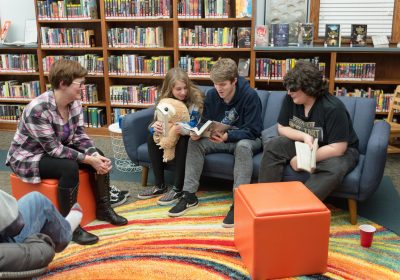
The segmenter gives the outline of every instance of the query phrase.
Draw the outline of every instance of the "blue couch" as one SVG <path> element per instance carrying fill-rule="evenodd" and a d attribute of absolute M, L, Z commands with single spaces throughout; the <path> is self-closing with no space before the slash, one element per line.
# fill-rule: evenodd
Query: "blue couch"
<path fill-rule="evenodd" d="M 356 168 L 345 177 L 342 183 L 331 195 L 337 197 L 348 199 L 350 222 L 355 225 L 357 221 L 357 201 L 363 201 L 375 192 L 381 181 L 385 167 L 390 127 L 386 121 L 375 121 L 375 101 L 371 99 L 351 97 L 339 97 L 346 107 L 350 114 L 354 128 L 359 138 L 360 159 Z M 134 163 L 143 167 L 142 176 L 142 185 L 147 185 L 148 170 L 151 165 L 148 154 L 146 141 L 147 137 L 147 127 L 153 118 L 154 108 L 149 108 L 126 116 L 122 121 L 123 140 L 128 155 Z M 233 180 L 233 172 L 234 158 L 232 154 L 218 153 L 206 155 L 202 176 Z M 265 129 L 269 128 L 276 124 L 281 105 L 286 92 L 274 92 L 258 90 L 258 94 L 262 103 L 263 124 Z M 304 181 L 309 177 L 307 172 L 296 172 L 288 165 L 284 173 L 284 181 Z M 262 152 L 253 157 L 253 181 L 257 181 Z"/>

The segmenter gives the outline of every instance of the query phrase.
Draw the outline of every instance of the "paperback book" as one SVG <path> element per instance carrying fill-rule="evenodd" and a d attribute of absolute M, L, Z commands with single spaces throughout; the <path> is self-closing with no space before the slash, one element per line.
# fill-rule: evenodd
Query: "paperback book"
<path fill-rule="evenodd" d="M 180 127 L 184 130 L 190 134 L 193 134 L 197 136 L 206 137 L 212 137 L 213 133 L 223 133 L 229 130 L 235 128 L 231 126 L 226 124 L 220 123 L 222 122 L 208 120 L 207 122 L 203 124 L 200 128 L 196 127 L 192 127 L 186 123 L 177 123 L 182 126 Z"/>
<path fill-rule="evenodd" d="M 250 59 L 248 59 L 240 58 L 238 62 L 238 73 L 240 76 L 247 77 L 249 76 L 249 69 Z"/>
<path fill-rule="evenodd" d="M 250 27 L 238 27 L 237 30 L 237 47 L 240 48 L 250 48 L 251 46 L 251 31 Z"/>
<path fill-rule="evenodd" d="M 309 46 L 313 46 L 314 27 L 313 23 L 300 23 L 299 26 L 298 40 L 298 44 L 300 47 Z"/>
<path fill-rule="evenodd" d="M 326 24 L 325 35 L 325 45 L 329 47 L 340 47 L 341 43 L 340 25 L 338 24 Z"/>
<path fill-rule="evenodd" d="M 351 27 L 351 39 L 350 43 L 352 47 L 365 47 L 367 44 L 366 39 L 367 41 L 367 25 L 363 24 L 352 24 Z"/>
<path fill-rule="evenodd" d="M 255 31 L 255 46 L 258 47 L 268 47 L 269 43 L 269 35 L 268 26 L 266 25 L 257 25 Z"/>
<path fill-rule="evenodd" d="M 162 136 L 167 136 L 169 131 L 169 126 L 168 124 L 169 120 L 169 116 L 168 111 L 166 111 L 158 106 L 157 106 L 155 111 L 156 117 L 157 120 L 162 122 L 163 128 Z"/>
<path fill-rule="evenodd" d="M 318 138 L 314 139 L 314 140 L 312 149 L 310 149 L 309 145 L 302 142 L 296 141 L 295 144 L 297 163 L 297 167 L 298 169 L 306 171 L 310 173 L 316 168 L 316 153 L 318 149 Z"/>
<path fill-rule="evenodd" d="M 382 35 L 372 35 L 371 37 L 373 44 L 374 47 L 379 48 L 388 48 L 389 46 L 389 41 L 387 37 L 388 36 Z"/>
<path fill-rule="evenodd" d="M 247 17 L 251 18 L 252 16 L 252 0 L 235 0 L 235 2 L 236 10 L 235 8 L 236 14 L 236 18 L 243 18 Z"/>
<path fill-rule="evenodd" d="M 9 28 L 10 28 L 11 22 L 10 20 L 6 20 L 3 25 L 3 26 L 0 31 L 0 42 L 4 42 L 7 36 Z"/>
<path fill-rule="evenodd" d="M 289 42 L 289 24 L 285 23 L 280 23 L 276 24 L 272 24 L 271 26 L 272 32 L 271 42 L 271 46 L 280 47 L 284 46 L 288 46 Z"/>

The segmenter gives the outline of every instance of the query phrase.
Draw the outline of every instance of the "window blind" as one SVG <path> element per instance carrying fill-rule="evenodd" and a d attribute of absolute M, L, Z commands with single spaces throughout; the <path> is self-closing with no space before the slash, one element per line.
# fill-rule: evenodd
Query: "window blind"
<path fill-rule="evenodd" d="M 384 35 L 390 38 L 392 34 L 393 11 L 394 9 L 394 0 L 320 0 L 320 9 L 319 20 L 318 37 L 325 37 L 325 24 L 341 24 L 341 36 L 350 36 L 351 24 L 367 24 L 367 36 L 376 35 Z"/>

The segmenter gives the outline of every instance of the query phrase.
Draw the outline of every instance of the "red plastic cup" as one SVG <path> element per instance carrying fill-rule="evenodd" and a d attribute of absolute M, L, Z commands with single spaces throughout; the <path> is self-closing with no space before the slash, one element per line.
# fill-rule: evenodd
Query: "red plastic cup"
<path fill-rule="evenodd" d="M 359 226 L 360 232 L 360 240 L 361 246 L 368 248 L 371 247 L 372 242 L 374 233 L 376 230 L 375 226 L 364 224 Z"/>

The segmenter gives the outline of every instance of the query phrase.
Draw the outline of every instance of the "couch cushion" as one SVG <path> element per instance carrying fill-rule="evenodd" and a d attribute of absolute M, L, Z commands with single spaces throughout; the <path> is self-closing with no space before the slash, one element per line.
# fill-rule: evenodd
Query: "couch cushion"
<path fill-rule="evenodd" d="M 203 175 L 211 177 L 215 177 L 223 179 L 233 180 L 234 158 L 233 154 L 223 153 L 215 153 L 206 155 L 203 171 Z"/>
<path fill-rule="evenodd" d="M 148 153 L 147 143 L 143 143 L 145 144 L 140 145 L 137 150 L 139 162 L 139 165 L 144 166 L 150 166 L 151 164 L 150 159 Z"/>
<path fill-rule="evenodd" d="M 376 107 L 376 103 L 374 99 L 368 98 L 360 98 L 337 96 L 344 104 L 353 122 L 353 127 L 358 137 L 359 141 L 359 150 L 361 154 L 365 154 L 369 138 L 373 127 L 375 116 Z"/>
<path fill-rule="evenodd" d="M 263 107 L 263 124 L 264 128 L 268 128 L 276 123 L 279 116 L 280 111 L 283 100 L 287 93 L 286 91 L 275 91 L 273 92 L 269 92 L 267 103 L 265 107 L 264 109 Z"/>

